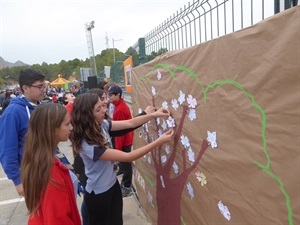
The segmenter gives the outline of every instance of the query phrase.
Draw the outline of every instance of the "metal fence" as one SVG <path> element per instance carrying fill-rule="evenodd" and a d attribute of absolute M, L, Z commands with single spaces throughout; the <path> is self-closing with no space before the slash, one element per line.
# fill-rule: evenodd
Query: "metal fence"
<path fill-rule="evenodd" d="M 144 36 L 144 45 L 138 42 L 133 45 L 134 49 L 141 54 L 141 48 L 146 55 L 150 55 L 153 52 L 157 52 L 162 49 L 166 49 L 168 51 L 176 50 L 196 45 L 250 26 L 280 11 L 299 4 L 297 0 L 213 0 L 193 0 L 163 22 Z"/>

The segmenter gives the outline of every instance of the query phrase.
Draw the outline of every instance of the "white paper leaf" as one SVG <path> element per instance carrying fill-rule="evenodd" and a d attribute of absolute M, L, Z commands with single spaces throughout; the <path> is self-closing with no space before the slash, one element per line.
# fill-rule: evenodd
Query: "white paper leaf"
<path fill-rule="evenodd" d="M 222 215 L 229 221 L 231 219 L 231 215 L 229 211 L 227 206 L 223 204 L 221 200 L 220 200 L 218 204 L 218 207 Z"/>
<path fill-rule="evenodd" d="M 161 183 L 163 188 L 165 188 L 165 185 L 164 180 L 162 175 L 160 175 L 160 177 Z"/>
<path fill-rule="evenodd" d="M 151 92 L 152 90 L 152 95 L 155 96 L 156 94 L 156 90 L 152 85 Z"/>
<path fill-rule="evenodd" d="M 192 121 L 196 119 L 197 118 L 196 111 L 195 109 L 190 108 L 188 118 L 189 116 L 190 121 Z"/>
<path fill-rule="evenodd" d="M 187 101 L 189 105 L 190 108 L 195 108 L 197 104 L 196 99 L 191 96 L 193 95 L 188 95 Z"/>
<path fill-rule="evenodd" d="M 158 69 L 157 71 L 157 79 L 160 80 L 162 76 L 160 71 Z"/>
<path fill-rule="evenodd" d="M 162 104 L 162 107 L 166 109 L 168 109 L 168 104 L 165 100 Z"/>
<path fill-rule="evenodd" d="M 173 119 L 170 115 L 167 120 L 167 124 L 169 128 L 171 128 L 175 127 L 175 122 L 174 117 Z"/>
<path fill-rule="evenodd" d="M 156 121 L 157 125 L 161 124 L 160 123 L 160 118 L 159 117 L 155 119 L 157 120 Z"/>
<path fill-rule="evenodd" d="M 180 103 L 181 106 L 185 100 L 185 95 L 180 89 L 179 94 L 178 102 Z"/>
<path fill-rule="evenodd" d="M 189 194 L 191 197 L 192 200 L 194 197 L 194 191 L 192 186 L 190 182 L 188 182 L 187 187 Z"/>
<path fill-rule="evenodd" d="M 188 151 L 187 154 L 188 152 L 188 157 L 190 162 L 195 162 L 195 154 L 192 149 L 193 148 L 189 147 Z"/>
<path fill-rule="evenodd" d="M 171 102 L 172 106 L 174 109 L 175 110 L 177 110 L 179 106 L 178 103 L 177 99 L 173 99 Z"/>
<path fill-rule="evenodd" d="M 167 124 L 165 120 L 163 119 L 162 127 L 164 131 L 165 130 L 167 129 Z"/>
<path fill-rule="evenodd" d="M 214 132 L 207 131 L 207 140 L 210 144 L 213 149 L 216 148 L 217 148 L 217 139 L 215 130 Z"/>
<path fill-rule="evenodd" d="M 160 128 L 158 131 L 158 136 L 160 137 L 163 133 L 163 132 Z"/>
<path fill-rule="evenodd" d="M 182 145 L 186 148 L 190 146 L 189 140 L 187 136 L 182 135 L 181 137 L 181 141 Z"/>
<path fill-rule="evenodd" d="M 170 147 L 171 146 L 167 145 L 166 144 L 165 149 L 166 154 L 170 154 L 171 150 L 170 151 Z"/>
<path fill-rule="evenodd" d="M 179 168 L 176 162 L 174 161 L 172 166 L 174 170 L 174 173 L 177 174 L 179 173 Z"/>

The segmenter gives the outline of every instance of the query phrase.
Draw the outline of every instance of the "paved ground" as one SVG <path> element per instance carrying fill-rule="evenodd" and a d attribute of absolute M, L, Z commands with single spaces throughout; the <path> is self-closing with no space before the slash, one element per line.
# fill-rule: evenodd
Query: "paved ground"
<path fill-rule="evenodd" d="M 24 200 L 23 198 L 19 198 L 11 181 L 7 179 L 2 167 L 0 167 L 0 225 L 27 225 L 27 217 L 26 213 L 27 211 Z M 124 225 L 151 225 L 138 201 L 137 200 L 136 196 L 133 195 L 129 197 L 123 198 L 124 206 L 123 215 L 124 221 Z M 64 152 L 70 161 L 73 162 L 73 159 L 70 147 L 70 142 L 65 142 L 60 144 L 60 148 L 62 152 Z M 80 197 L 77 200 L 79 208 L 82 200 Z"/>

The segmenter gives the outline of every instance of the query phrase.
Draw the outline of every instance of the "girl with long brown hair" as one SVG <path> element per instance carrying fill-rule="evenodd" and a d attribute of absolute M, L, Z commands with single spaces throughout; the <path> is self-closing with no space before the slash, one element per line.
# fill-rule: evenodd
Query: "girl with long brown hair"
<path fill-rule="evenodd" d="M 97 225 L 123 225 L 123 220 L 122 216 L 123 206 L 121 189 L 116 176 L 116 170 L 114 170 L 114 162 L 131 162 L 141 157 L 157 147 L 172 140 L 174 131 L 170 130 L 166 132 L 149 144 L 130 152 L 123 152 L 112 148 L 110 132 L 120 130 L 138 127 L 152 119 L 159 117 L 168 117 L 170 114 L 168 110 L 162 108 L 152 113 L 135 117 L 129 120 L 119 121 L 105 120 L 105 114 L 107 110 L 107 103 L 101 100 L 97 94 L 91 93 L 88 93 L 77 96 L 74 102 L 72 114 L 72 120 L 73 130 L 70 138 L 72 143 L 73 150 L 80 155 L 84 162 L 85 166 L 85 173 L 88 178 L 85 191 L 84 200 L 88 208 L 90 224 Z"/>
<path fill-rule="evenodd" d="M 24 191 L 25 202 L 28 210 L 29 216 L 28 224 L 43 225 L 49 224 L 81 225 L 80 217 L 77 207 L 74 193 L 74 189 L 69 170 L 59 160 L 55 158 L 55 150 L 59 142 L 68 140 L 72 128 L 70 116 L 64 106 L 57 104 L 48 103 L 38 105 L 32 114 L 30 120 L 24 148 L 24 153 L 21 165 L 21 174 Z"/>

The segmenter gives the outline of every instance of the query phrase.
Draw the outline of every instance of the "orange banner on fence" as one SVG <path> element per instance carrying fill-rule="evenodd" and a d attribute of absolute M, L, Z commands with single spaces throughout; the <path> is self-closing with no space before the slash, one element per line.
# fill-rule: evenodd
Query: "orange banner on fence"
<path fill-rule="evenodd" d="M 124 76 L 126 92 L 129 93 L 131 93 L 132 90 L 131 85 L 131 74 L 132 64 L 133 66 L 132 61 L 132 56 L 128 57 L 124 62 Z"/>

